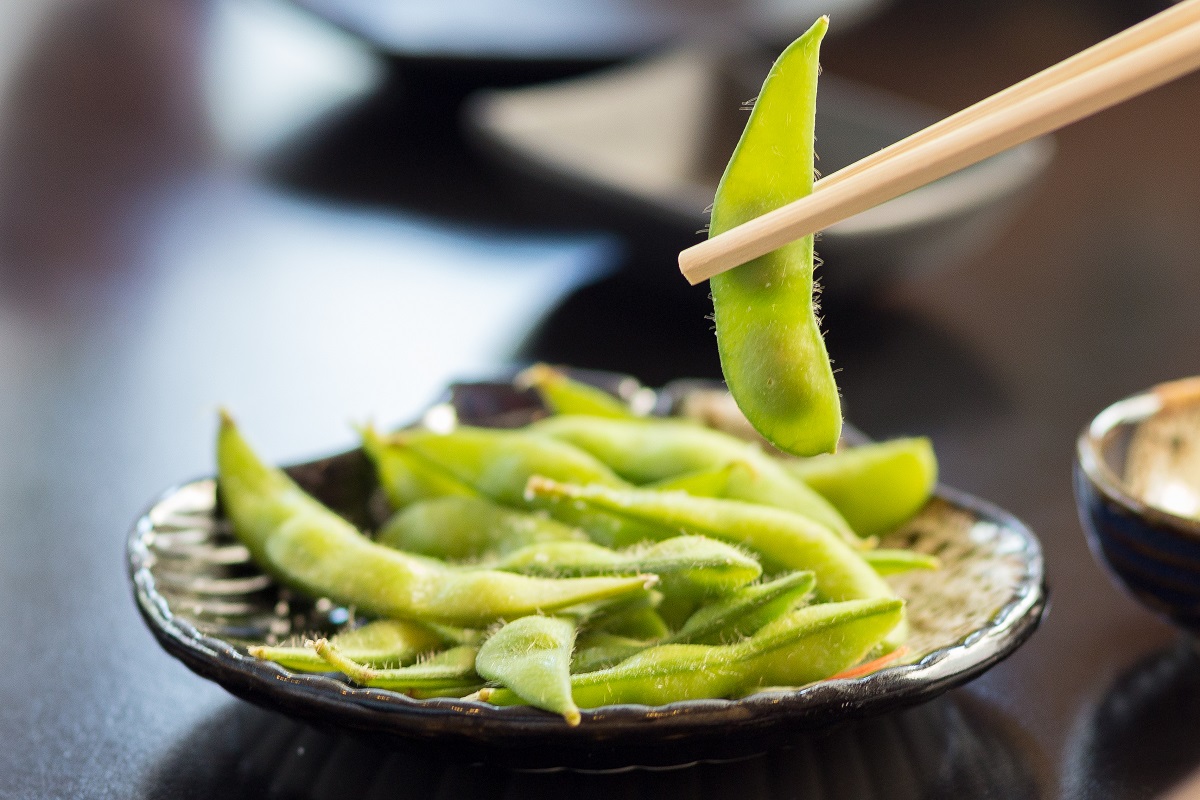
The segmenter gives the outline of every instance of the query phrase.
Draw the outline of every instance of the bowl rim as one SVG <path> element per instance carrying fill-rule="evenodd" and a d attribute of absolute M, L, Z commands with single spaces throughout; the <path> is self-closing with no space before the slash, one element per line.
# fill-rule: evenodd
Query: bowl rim
<path fill-rule="evenodd" d="M 1148 418 L 1169 409 L 1200 402 L 1200 375 L 1161 383 L 1112 403 L 1093 418 L 1084 428 L 1077 439 L 1076 459 L 1082 473 L 1102 496 L 1133 514 L 1160 526 L 1172 528 L 1200 540 L 1200 520 L 1184 517 L 1148 503 L 1132 494 L 1101 453 L 1101 443 L 1119 425 Z"/>

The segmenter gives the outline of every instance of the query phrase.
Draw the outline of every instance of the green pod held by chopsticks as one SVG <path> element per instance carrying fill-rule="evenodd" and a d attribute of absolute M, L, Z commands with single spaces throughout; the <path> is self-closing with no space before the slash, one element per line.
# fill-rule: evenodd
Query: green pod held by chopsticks
<path fill-rule="evenodd" d="M 654 577 L 543 579 L 484 569 L 454 569 L 431 559 L 409 555 L 373 543 L 342 518 L 305 493 L 283 471 L 264 465 L 242 437 L 231 419 L 223 414 L 217 444 L 218 490 L 235 533 L 260 567 L 286 585 L 317 597 L 326 597 L 376 617 L 408 619 L 481 628 L 494 621 L 642 593 Z"/>
<path fill-rule="evenodd" d="M 329 642 L 349 658 L 367 666 L 379 668 L 400 667 L 413 663 L 420 655 L 434 651 L 446 644 L 446 638 L 433 628 L 408 620 L 376 620 L 350 631 L 337 634 Z M 329 664 L 312 647 L 254 646 L 247 649 L 255 657 L 274 662 L 294 671 L 319 672 L 329 671 Z"/>
<path fill-rule="evenodd" d="M 486 679 L 502 684 L 531 705 L 560 715 L 572 726 L 580 724 L 580 713 L 573 700 L 570 679 L 571 655 L 575 640 L 575 624 L 565 618 L 530 616 L 506 624 L 488 639 L 480 649 L 475 664 L 476 671 Z"/>
<path fill-rule="evenodd" d="M 802 456 L 834 451 L 842 425 L 839 396 L 813 301 L 813 236 L 809 236 L 710 279 L 719 354 L 725 379 L 732 395 L 755 429 L 781 450 Z M 812 192 L 814 179 L 814 127 L 820 43 L 829 24 L 824 16 L 780 55 L 767 77 L 740 140 L 718 186 L 711 215 L 710 236 L 715 236 Z"/>
<path fill-rule="evenodd" d="M 937 481 L 937 461 L 930 441 L 922 436 L 863 445 L 812 458 L 783 462 L 789 471 L 831 502 L 861 536 L 881 535 L 895 529 L 918 513 L 931 497 Z"/>
<path fill-rule="evenodd" d="M 556 541 L 586 541 L 587 537 L 582 531 L 537 513 L 506 508 L 479 496 L 448 496 L 416 502 L 393 516 L 377 534 L 376 541 L 383 545 L 408 552 L 450 561 L 465 561 L 501 557 L 521 548 L 538 543 Z"/>

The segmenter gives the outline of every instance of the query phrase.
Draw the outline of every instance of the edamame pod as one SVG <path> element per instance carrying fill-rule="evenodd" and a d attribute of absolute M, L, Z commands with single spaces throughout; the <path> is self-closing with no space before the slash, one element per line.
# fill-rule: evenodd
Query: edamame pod
<path fill-rule="evenodd" d="M 812 572 L 793 572 L 769 582 L 744 587 L 697 610 L 676 633 L 667 638 L 669 642 L 707 644 L 728 644 L 752 635 L 767 624 L 807 601 L 815 585 L 815 578 Z"/>
<path fill-rule="evenodd" d="M 434 651 L 446 644 L 446 639 L 432 628 L 408 620 L 375 620 L 353 630 L 337 634 L 328 641 L 347 657 L 368 666 L 381 668 L 405 666 L 414 662 L 420 655 Z M 328 662 L 319 656 L 311 646 L 292 647 L 288 646 L 252 646 L 247 649 L 252 656 L 277 663 L 291 670 L 306 672 L 322 672 L 330 670 Z"/>
<path fill-rule="evenodd" d="M 489 638 L 480 649 L 475 662 L 476 671 L 484 678 L 502 684 L 532 706 L 559 714 L 572 726 L 579 725 L 580 713 L 573 700 L 570 681 L 570 661 L 575 639 L 575 626 L 572 621 L 553 617 L 529 616 L 507 623 Z"/>
<path fill-rule="evenodd" d="M 916 515 L 930 498 L 937 482 L 937 461 L 930 441 L 922 436 L 863 445 L 812 458 L 782 462 L 792 475 L 799 478 L 832 503 L 859 534 L 865 536 L 884 534 L 896 528 Z"/>
<path fill-rule="evenodd" d="M 550 576 L 571 576 L 656 574 L 662 579 L 671 578 L 703 593 L 718 593 L 733 590 L 758 578 L 763 570 L 756 560 L 727 544 L 701 536 L 676 536 L 651 545 L 618 552 L 595 544 L 583 542 L 548 542 L 532 545 L 514 552 L 496 564 L 495 568 L 524 574 Z"/>
<path fill-rule="evenodd" d="M 283 471 L 265 465 L 249 447 L 228 415 L 222 416 L 217 445 L 218 485 L 221 501 L 235 532 L 261 568 L 285 584 L 316 597 L 326 597 L 375 617 L 412 619 L 481 628 L 500 618 L 512 619 L 541 611 L 552 611 L 584 603 L 641 593 L 653 577 L 540 579 L 491 570 L 453 569 L 430 559 L 412 557 L 370 541 L 347 522 L 301 490 Z"/>
<path fill-rule="evenodd" d="M 710 279 L 718 347 L 722 368 L 730 392 L 755 429 L 782 451 L 802 455 L 833 451 L 838 441 L 842 425 L 839 396 L 813 302 L 813 236 L 809 236 Z M 814 173 L 813 144 L 819 46 L 829 24 L 824 16 L 781 54 L 769 73 L 740 140 L 718 186 L 711 215 L 710 236 L 715 236 L 812 192 Z"/>
<path fill-rule="evenodd" d="M 749 662 L 748 669 L 754 673 L 757 686 L 799 686 L 831 676 L 857 663 L 883 642 L 903 619 L 903 600 L 897 599 L 879 599 L 811 605 L 793 612 L 769 624 L 757 633 L 753 640 L 759 641 L 762 651 Z M 783 646 L 772 646 L 774 640 L 784 642 Z M 797 636 L 797 630 L 804 630 L 803 635 Z"/>
<path fill-rule="evenodd" d="M 612 470 L 586 452 L 565 442 L 519 430 L 499 430 L 461 426 L 450 433 L 440 434 L 427 431 L 405 431 L 391 437 L 385 445 L 389 448 L 405 449 L 443 469 L 488 498 L 508 506 L 527 509 L 538 507 L 537 500 L 525 497 L 525 485 L 532 475 L 543 475 L 560 480 L 618 486 L 627 485 Z M 647 530 L 647 526 L 599 512 L 590 512 L 559 504 L 548 510 L 559 521 L 582 528 L 601 544 L 621 546 L 663 537 L 661 533 Z"/>
<path fill-rule="evenodd" d="M 637 489 L 614 489 L 602 486 L 577 486 L 534 477 L 528 485 L 533 495 L 581 503 L 603 510 L 651 522 L 665 529 L 683 530 L 745 546 L 760 554 L 771 566 L 794 570 L 811 570 L 816 575 L 817 589 L 824 598 L 834 600 L 892 596 L 891 589 L 850 546 L 825 528 L 799 515 L 778 509 L 738 501 L 696 497 L 681 492 L 663 493 Z"/>
<path fill-rule="evenodd" d="M 393 509 L 402 509 L 419 500 L 449 496 L 478 497 L 478 492 L 446 471 L 406 450 L 387 447 L 383 438 L 369 425 L 360 429 L 364 450 L 375 465 L 380 483 Z"/>
<path fill-rule="evenodd" d="M 604 631 L 593 631 L 579 637 L 577 649 L 572 658 L 571 670 L 573 674 L 578 673 L 590 672 L 610 667 L 657 643 L 653 640 L 614 634 Z"/>
<path fill-rule="evenodd" d="M 535 512 L 527 512 L 506 508 L 479 496 L 447 496 L 417 502 L 398 512 L 382 527 L 375 538 L 378 543 L 400 550 L 450 561 L 469 561 L 503 556 L 532 544 L 555 541 L 586 541 L 587 537 L 582 531 Z"/>
<path fill-rule="evenodd" d="M 475 668 L 475 661 L 478 648 L 467 646 L 455 647 L 432 656 L 423 662 L 410 666 L 392 669 L 375 669 L 359 663 L 340 652 L 325 639 L 319 639 L 312 644 L 317 654 L 331 666 L 359 684 L 370 687 L 411 693 L 418 690 L 431 691 L 450 689 L 457 692 L 461 687 L 479 684 Z"/>
<path fill-rule="evenodd" d="M 623 478 L 637 484 L 663 481 L 672 477 L 709 470 L 729 468 L 725 482 L 694 479 L 683 489 L 701 495 L 706 484 L 721 490 L 723 496 L 780 507 L 806 516 L 828 527 L 849 541 L 857 541 L 853 531 L 837 510 L 818 493 L 793 477 L 780 461 L 767 455 L 757 446 L 722 432 L 687 421 L 662 419 L 618 420 L 581 417 L 553 417 L 537 423 L 531 428 L 539 433 L 567 442 L 591 454 Z M 552 475 L 544 475 L 553 479 L 566 480 Z"/>
<path fill-rule="evenodd" d="M 655 608 L 648 606 L 632 608 L 606 615 L 603 619 L 595 623 L 596 631 L 634 639 L 656 641 L 670 635 L 670 628 Z"/>
<path fill-rule="evenodd" d="M 531 386 L 535 388 L 548 410 L 555 414 L 583 415 L 624 419 L 632 418 L 636 416 L 624 401 L 601 389 L 572 379 L 563 372 L 544 364 L 537 364 L 519 374 L 514 382 L 519 387 Z"/>

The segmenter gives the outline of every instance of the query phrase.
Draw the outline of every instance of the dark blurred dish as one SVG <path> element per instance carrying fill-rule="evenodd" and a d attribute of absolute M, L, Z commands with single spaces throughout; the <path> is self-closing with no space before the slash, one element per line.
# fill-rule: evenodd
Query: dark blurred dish
<path fill-rule="evenodd" d="M 1200 377 L 1162 384 L 1113 404 L 1098 415 L 1078 438 L 1075 472 L 1075 490 L 1081 518 L 1095 556 L 1134 597 L 1153 610 L 1193 633 L 1200 632 Z"/>
<path fill-rule="evenodd" d="M 891 0 L 616 0 L 578 0 L 566 3 L 549 0 L 292 0 L 395 56 L 458 61 L 613 61 L 645 53 L 651 49 L 708 30 L 735 30 L 783 45 L 804 30 L 821 14 L 835 14 L 841 30 L 889 5 Z"/>
<path fill-rule="evenodd" d="M 659 706 L 611 705 L 584 712 L 583 724 L 570 728 L 560 717 L 525 707 L 496 707 L 470 699 L 415 700 L 395 692 L 355 687 L 329 675 L 296 673 L 247 655 L 246 646 L 280 641 L 295 633 L 338 630 L 349 618 L 349 610 L 284 590 L 253 564 L 214 505 L 215 481 L 204 478 L 169 491 L 137 521 L 128 541 L 128 565 L 139 609 L 160 644 L 189 667 L 246 700 L 313 722 L 436 747 L 461 758 L 492 758 L 510 766 L 603 768 L 668 765 L 757 753 L 784 736 L 919 703 L 979 675 L 1019 647 L 1037 627 L 1045 602 L 1042 555 L 1037 538 L 1015 518 L 983 501 L 943 487 L 916 520 L 883 538 L 881 544 L 937 554 L 941 570 L 895 576 L 894 586 L 906 598 L 912 632 L 906 661 L 860 677 L 824 681 L 793 689 L 764 691 L 738 700 L 697 700 Z M 290 473 L 305 489 L 348 518 L 364 525 L 376 487 L 374 473 L 361 449 L 291 468 Z M 449 400 L 461 422 L 506 427 L 527 422 L 543 408 L 534 394 L 515 390 L 510 382 L 456 385 Z M 665 412 L 705 401 L 709 419 L 724 419 L 709 407 L 722 401 L 694 382 L 681 382 L 658 393 L 656 408 Z M 600 383 L 632 379 L 612 374 L 590 373 Z"/>
<path fill-rule="evenodd" d="M 638 63 L 542 86 L 480 92 L 465 108 L 467 130 L 494 159 L 534 179 L 586 195 L 615 216 L 630 205 L 685 236 L 703 228 L 715 188 L 747 117 L 738 108 L 756 95 L 771 62 L 764 51 L 722 43 L 694 45 Z M 824 274 L 840 297 L 861 293 L 902 274 L 924 271 L 963 261 L 991 240 L 1016 208 L 1024 192 L 1051 161 L 1055 146 L 1048 137 L 1022 145 L 835 225 L 822 233 L 817 250 L 829 266 Z M 819 169 L 827 175 L 938 120 L 938 112 L 829 75 L 821 77 L 816 134 Z M 663 276 L 680 281 L 673 264 L 663 264 Z"/>

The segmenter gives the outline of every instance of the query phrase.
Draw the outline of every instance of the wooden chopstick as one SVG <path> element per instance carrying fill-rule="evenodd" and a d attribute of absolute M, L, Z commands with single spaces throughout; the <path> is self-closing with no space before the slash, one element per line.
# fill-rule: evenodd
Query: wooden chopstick
<path fill-rule="evenodd" d="M 1173 80 L 1200 67 L 1200 0 L 1188 0 L 1162 13 L 859 162 L 817 183 L 812 194 L 685 250 L 679 256 L 680 270 L 693 285 L 823 228 L 1023 142 L 1052 131 Z"/>
<path fill-rule="evenodd" d="M 1107 61 L 1153 42 L 1163 35 L 1192 22 L 1200 22 L 1200 0 L 1185 0 L 1072 56 L 931 125 L 895 143 L 857 161 L 817 181 L 814 186 L 814 192 L 830 187 L 897 154 L 1033 95 L 1063 80 L 1083 73 Z"/>

